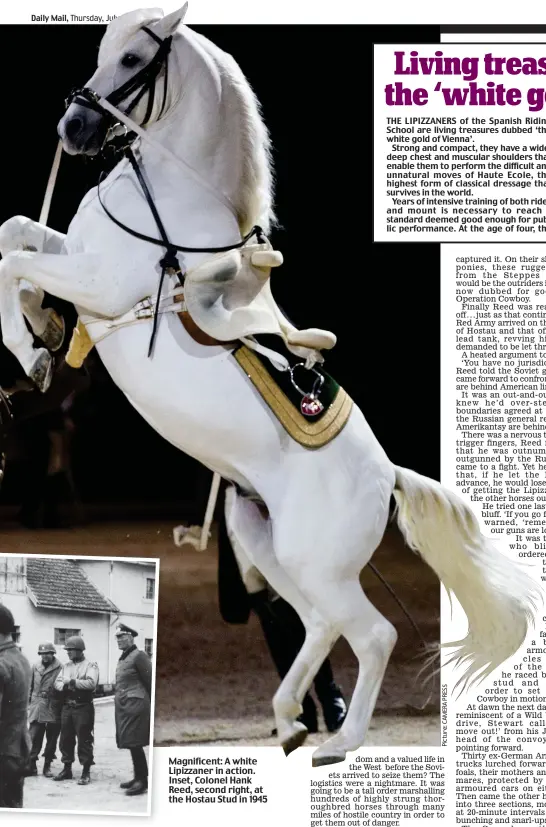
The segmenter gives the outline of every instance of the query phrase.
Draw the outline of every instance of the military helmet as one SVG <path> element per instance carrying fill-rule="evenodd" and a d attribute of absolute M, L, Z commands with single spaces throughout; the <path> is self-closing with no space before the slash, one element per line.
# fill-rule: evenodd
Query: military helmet
<path fill-rule="evenodd" d="M 85 644 L 83 639 L 79 636 L 71 636 L 65 641 L 64 649 L 77 649 L 81 651 L 85 650 Z"/>
<path fill-rule="evenodd" d="M 9 609 L 4 605 L 0 603 L 0 634 L 4 634 L 8 635 L 13 633 L 15 629 L 15 624 L 13 615 Z"/>
<path fill-rule="evenodd" d="M 38 648 L 38 655 L 50 653 L 56 654 L 56 649 L 54 645 L 50 642 L 46 642 L 40 644 Z"/>

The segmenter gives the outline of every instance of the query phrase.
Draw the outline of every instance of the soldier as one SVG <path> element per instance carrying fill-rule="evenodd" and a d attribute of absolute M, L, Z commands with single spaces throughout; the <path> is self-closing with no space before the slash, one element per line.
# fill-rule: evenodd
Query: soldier
<path fill-rule="evenodd" d="M 115 706 L 116 740 L 119 749 L 130 749 L 134 772 L 134 778 L 119 785 L 126 790 L 126 795 L 131 796 L 142 794 L 148 789 L 148 767 L 143 747 L 149 745 L 150 737 L 152 666 L 150 657 L 135 645 L 134 639 L 139 633 L 122 623 L 117 628 L 116 635 L 118 646 L 122 651 L 116 670 Z"/>
<path fill-rule="evenodd" d="M 90 766 L 95 763 L 93 751 L 95 711 L 93 701 L 93 695 L 99 681 L 99 671 L 97 663 L 86 660 L 84 653 L 85 643 L 80 636 L 72 636 L 67 639 L 64 647 L 71 661 L 63 666 L 55 681 L 55 689 L 62 694 L 61 730 L 59 742 L 64 768 L 53 780 L 58 781 L 72 779 L 72 764 L 75 760 L 74 753 L 76 741 L 79 761 L 83 768 L 81 777 L 77 783 L 81 785 L 90 783 Z"/>
<path fill-rule="evenodd" d="M 55 753 L 61 728 L 61 705 L 59 696 L 55 689 L 55 681 L 62 669 L 62 665 L 56 657 L 56 648 L 51 642 L 39 644 L 38 653 L 41 657 L 41 661 L 33 666 L 30 695 L 29 710 L 29 729 L 32 742 L 30 757 L 30 765 L 26 775 L 38 775 L 37 762 L 44 738 L 46 735 L 46 745 L 43 755 L 44 759 L 43 776 L 52 777 L 53 773 L 50 768 L 52 762 L 56 757 Z"/>
<path fill-rule="evenodd" d="M 27 724 L 27 715 L 31 673 L 30 664 L 13 640 L 15 629 L 13 614 L 4 606 L 0 604 L 0 808 L 22 808 L 25 771 L 30 751 L 30 740 Z"/>

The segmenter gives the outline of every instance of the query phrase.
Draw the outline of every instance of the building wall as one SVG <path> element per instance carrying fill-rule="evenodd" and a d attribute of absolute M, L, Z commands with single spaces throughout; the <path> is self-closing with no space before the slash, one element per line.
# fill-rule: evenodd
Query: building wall
<path fill-rule="evenodd" d="M 139 648 L 151 650 L 151 654 L 155 653 L 156 644 L 154 631 L 155 590 L 158 585 L 156 581 L 156 564 L 152 562 L 133 562 L 129 560 L 103 560 L 92 558 L 79 560 L 80 566 L 98 589 L 118 607 L 120 613 L 111 615 L 114 627 L 119 622 L 124 623 L 138 633 L 135 643 Z M 111 651 L 108 672 L 108 682 L 114 682 L 116 666 L 119 653 L 115 639 L 115 627 L 112 631 L 113 646 Z M 154 581 L 154 598 L 147 597 L 149 590 L 149 579 Z"/>
<path fill-rule="evenodd" d="M 156 581 L 156 568 L 155 563 L 137 563 L 126 560 L 108 560 L 82 559 L 79 563 L 90 579 L 123 613 L 153 617 L 155 601 L 153 597 L 147 597 L 147 581 Z"/>
<path fill-rule="evenodd" d="M 20 630 L 19 644 L 23 652 L 32 664 L 40 659 L 37 653 L 39 644 L 43 642 L 52 642 L 56 645 L 58 659 L 63 663 L 68 662 L 68 657 L 62 644 L 55 644 L 55 629 L 69 629 L 80 630 L 86 645 L 85 656 L 90 660 L 98 663 L 101 683 L 111 682 L 109 676 L 112 657 L 112 649 L 117 649 L 113 634 L 110 630 L 110 616 L 106 614 L 51 610 L 36 608 L 27 596 L 22 594 L 0 594 L 0 601 L 10 609 Z"/>

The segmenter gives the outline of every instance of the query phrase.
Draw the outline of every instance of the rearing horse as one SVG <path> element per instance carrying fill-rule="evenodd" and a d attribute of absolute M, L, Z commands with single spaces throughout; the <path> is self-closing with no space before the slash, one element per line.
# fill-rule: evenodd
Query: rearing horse
<path fill-rule="evenodd" d="M 306 628 L 305 644 L 272 700 L 279 739 L 287 754 L 305 741 L 306 729 L 297 720 L 302 700 L 319 667 L 340 635 L 345 637 L 359 661 L 359 672 L 347 717 L 341 729 L 313 753 L 314 766 L 336 762 L 363 744 L 397 632 L 371 604 L 359 584 L 359 575 L 380 542 L 388 520 L 391 495 L 397 500 L 397 520 L 408 545 L 418 551 L 464 608 L 469 623 L 468 636 L 454 644 L 454 657 L 464 666 L 463 684 L 488 674 L 516 652 L 524 640 L 535 600 L 536 585 L 482 536 L 476 518 L 463 501 L 436 482 L 392 464 L 355 404 L 338 436 L 313 451 L 292 440 L 233 357 L 235 338 L 255 346 L 254 334 L 278 332 L 288 351 L 303 356 L 306 370 L 322 360 L 320 350 L 333 344 L 326 333 L 313 329 L 300 336 L 275 307 L 267 278 L 276 256 L 265 241 L 273 218 L 271 165 L 268 134 L 251 88 L 234 60 L 203 37 L 182 25 L 185 8 L 166 16 L 154 8 L 125 14 L 110 23 L 100 47 L 97 70 L 84 88 L 75 92 L 58 129 L 67 153 L 95 155 L 124 119 L 141 130 L 132 154 L 119 162 L 100 186 L 86 194 L 65 236 L 18 216 L 0 227 L 0 310 L 4 341 L 42 390 L 49 382 L 51 354 L 44 348 L 35 350 L 23 316 L 43 331 L 45 323 L 40 307 L 44 290 L 73 303 L 109 374 L 146 421 L 171 443 L 232 482 L 226 500 L 226 518 L 231 541 L 298 612 Z M 206 344 L 195 332 L 198 312 L 215 322 Z M 183 291 L 186 299 L 186 326 L 177 317 Z M 202 290 L 200 302 L 190 303 L 190 287 Z M 250 236 L 255 226 L 261 228 L 253 245 Z"/>

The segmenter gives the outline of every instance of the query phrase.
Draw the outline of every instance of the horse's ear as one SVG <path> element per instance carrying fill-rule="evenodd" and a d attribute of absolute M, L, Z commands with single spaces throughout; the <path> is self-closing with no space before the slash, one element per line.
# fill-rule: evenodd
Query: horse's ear
<path fill-rule="evenodd" d="M 154 30 L 160 37 L 169 37 L 175 33 L 179 25 L 183 22 L 188 8 L 188 2 L 185 2 L 181 8 L 163 17 L 154 28 Z"/>

